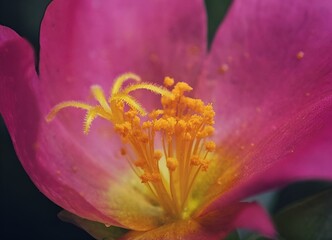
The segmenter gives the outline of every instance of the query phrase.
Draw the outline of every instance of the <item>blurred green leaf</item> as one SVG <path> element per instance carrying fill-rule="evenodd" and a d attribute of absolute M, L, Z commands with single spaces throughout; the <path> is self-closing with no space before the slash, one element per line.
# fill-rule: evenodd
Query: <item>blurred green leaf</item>
<path fill-rule="evenodd" d="M 302 201 L 285 208 L 276 215 L 275 220 L 276 225 L 278 229 L 279 233 L 283 238 L 291 240 L 293 239 L 295 240 L 299 239 L 304 240 L 325 240 L 332 239 L 332 189 L 330 189 L 321 193 L 305 199 Z"/>
<path fill-rule="evenodd" d="M 284 188 L 277 194 L 275 204 L 273 210 L 273 215 L 291 204 L 295 203 L 296 202 L 301 201 L 305 198 L 309 197 L 322 192 L 328 189 L 332 188 L 332 182 L 320 181 L 315 181 L 309 180 L 311 181 L 303 181 L 291 184 Z"/>
<path fill-rule="evenodd" d="M 225 240 L 240 240 L 240 237 L 237 231 L 234 231 L 232 232 L 227 236 Z"/>
<path fill-rule="evenodd" d="M 112 226 L 108 227 L 101 223 L 88 220 L 84 219 L 66 211 L 61 211 L 58 215 L 61 220 L 67 222 L 71 223 L 83 229 L 87 232 L 93 237 L 98 240 L 115 240 L 119 238 L 125 234 L 128 230 L 121 228 Z"/>

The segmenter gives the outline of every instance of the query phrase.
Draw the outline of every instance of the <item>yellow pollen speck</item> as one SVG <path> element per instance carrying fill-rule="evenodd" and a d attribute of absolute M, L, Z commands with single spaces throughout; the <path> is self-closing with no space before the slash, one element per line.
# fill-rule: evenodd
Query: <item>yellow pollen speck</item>
<path fill-rule="evenodd" d="M 194 55 L 198 55 L 200 53 L 200 49 L 199 46 L 195 45 L 193 45 L 188 48 L 190 49 L 188 49 L 190 54 Z"/>
<path fill-rule="evenodd" d="M 303 51 L 299 51 L 296 56 L 298 60 L 299 60 L 303 59 L 304 55 L 304 52 Z"/>
<path fill-rule="evenodd" d="M 191 192 L 200 175 L 208 169 L 215 156 L 216 143 L 208 139 L 215 133 L 214 124 L 215 113 L 212 104 L 205 104 L 202 100 L 189 97 L 184 94 L 194 89 L 185 82 L 179 82 L 174 85 L 174 78 L 164 77 L 164 86 L 174 88 L 170 91 L 163 87 L 141 81 L 140 77 L 132 73 L 127 73 L 118 77 L 115 81 L 108 99 L 99 85 L 92 86 L 91 91 L 97 103 L 93 105 L 75 101 L 69 101 L 60 103 L 53 108 L 46 118 L 50 122 L 60 110 L 69 107 L 82 109 L 87 111 L 84 126 L 84 133 L 88 133 L 94 119 L 100 117 L 108 121 L 113 125 L 115 132 L 122 141 L 123 147 L 120 148 L 120 153 L 123 159 L 128 162 L 137 177 L 148 189 L 168 217 L 179 219 L 189 215 L 187 211 L 192 196 Z M 161 108 L 147 112 L 143 107 L 130 93 L 137 90 L 148 90 L 161 96 Z M 125 87 L 124 83 L 131 79 L 136 82 Z"/>
<path fill-rule="evenodd" d="M 229 69 L 229 65 L 227 64 L 223 64 L 219 67 L 218 72 L 222 74 L 226 73 Z"/>

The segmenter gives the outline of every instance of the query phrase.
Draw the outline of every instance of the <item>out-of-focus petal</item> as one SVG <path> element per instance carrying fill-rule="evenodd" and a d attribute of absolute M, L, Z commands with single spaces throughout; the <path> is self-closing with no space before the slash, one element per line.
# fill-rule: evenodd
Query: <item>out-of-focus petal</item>
<path fill-rule="evenodd" d="M 107 89 L 111 88 L 112 80 L 118 75 L 129 71 L 140 75 L 146 81 L 162 83 L 164 77 L 169 75 L 181 80 L 195 82 L 201 67 L 202 58 L 205 54 L 206 40 L 206 21 L 204 1 L 200 0 L 186 0 L 182 1 L 170 0 L 162 0 L 157 2 L 153 0 L 142 1 L 130 0 L 100 1 L 78 0 L 69 1 L 63 0 L 55 0 L 48 7 L 41 27 L 41 59 L 40 68 L 45 90 L 49 96 L 51 103 L 54 104 L 69 98 L 85 98 L 88 94 L 89 87 L 93 84 L 99 84 Z M 66 85 L 66 91 L 62 90 Z"/>
<path fill-rule="evenodd" d="M 0 62 L 1 68 L 0 111 L 8 128 L 17 154 L 25 169 L 38 188 L 48 197 L 63 208 L 84 218 L 101 222 L 139 230 L 147 230 L 160 224 L 157 216 L 160 210 L 150 204 L 137 186 L 132 186 L 130 176 L 127 175 L 127 182 L 121 179 L 129 168 L 124 161 L 111 161 L 119 158 L 120 153 L 113 153 L 113 159 L 102 159 L 100 155 L 94 156 L 80 145 L 75 140 L 60 123 L 49 124 L 45 122 L 45 117 L 40 110 L 40 104 L 44 99 L 40 93 L 38 76 L 35 71 L 33 51 L 29 44 L 10 29 L 1 26 L 0 31 Z M 128 201 L 130 194 L 135 194 L 135 202 Z"/>
<path fill-rule="evenodd" d="M 197 94 L 214 103 L 217 111 L 216 121 L 218 125 L 216 136 L 222 153 L 221 160 L 226 159 L 232 161 L 235 170 L 228 174 L 232 180 L 234 188 L 239 184 L 246 182 L 252 177 L 272 168 L 283 161 L 291 168 L 287 170 L 288 174 L 284 175 L 280 171 L 280 177 L 288 181 L 303 178 L 332 178 L 332 172 L 327 172 L 323 167 L 329 167 L 331 160 L 328 149 L 332 142 L 324 142 L 329 146 L 319 147 L 322 142 L 315 139 L 322 139 L 319 135 L 324 133 L 323 129 L 328 129 L 331 121 L 332 103 L 331 99 L 332 91 L 332 31 L 329 23 L 332 19 L 332 3 L 328 1 L 319 1 L 314 4 L 309 1 L 295 0 L 290 3 L 281 1 L 236 0 L 231 8 L 229 13 L 217 34 L 203 75 L 206 82 L 201 82 Z M 316 159 L 313 154 L 310 149 L 320 149 L 321 157 Z M 316 167 L 310 171 L 311 161 L 315 161 Z M 256 185 L 257 190 L 265 184 L 261 182 Z M 309 144 L 314 144 L 311 148 L 301 146 Z M 308 159 L 296 159 L 303 156 L 308 156 Z M 230 188 L 221 190 L 231 192 Z"/>
<path fill-rule="evenodd" d="M 194 219 L 184 220 L 165 225 L 147 232 L 131 232 L 121 239 L 132 240 L 155 239 L 161 240 L 174 239 L 194 240 L 207 239 L 211 240 L 224 238 L 233 230 L 237 228 L 243 228 L 256 231 L 266 236 L 273 237 L 275 234 L 275 230 L 271 220 L 265 210 L 255 203 L 246 203 L 235 203 L 217 211 L 211 212 L 195 220 Z"/>
<path fill-rule="evenodd" d="M 291 182 L 302 180 L 311 180 L 315 179 L 332 180 L 331 174 L 332 164 L 331 156 L 332 156 L 332 124 L 328 124 L 314 132 L 298 146 L 296 150 L 283 159 L 272 164 L 265 169 L 260 171 L 248 177 L 243 181 L 238 180 L 229 191 L 227 191 L 216 201 L 205 210 L 217 209 L 223 205 L 267 190 L 283 186 Z M 332 119 L 332 110 L 325 115 L 326 118 Z M 330 109 L 332 109 L 332 96 L 330 97 Z"/>

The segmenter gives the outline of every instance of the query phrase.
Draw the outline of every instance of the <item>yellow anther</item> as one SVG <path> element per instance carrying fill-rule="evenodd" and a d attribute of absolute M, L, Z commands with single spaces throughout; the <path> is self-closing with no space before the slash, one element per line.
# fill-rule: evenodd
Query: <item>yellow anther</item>
<path fill-rule="evenodd" d="M 187 126 L 186 120 L 185 122 L 183 119 L 177 121 L 176 129 L 178 132 L 182 132 L 185 131 L 185 130 Z"/>
<path fill-rule="evenodd" d="M 125 111 L 124 116 L 129 120 L 130 120 L 136 116 L 137 116 L 137 112 L 138 111 L 130 110 L 126 112 Z"/>
<path fill-rule="evenodd" d="M 141 120 L 138 116 L 134 116 L 136 117 L 133 117 L 132 122 L 134 126 L 140 126 L 140 122 Z"/>
<path fill-rule="evenodd" d="M 202 171 L 207 171 L 208 167 L 209 167 L 210 161 L 205 159 L 206 160 L 201 160 L 201 167 Z"/>
<path fill-rule="evenodd" d="M 192 86 L 191 88 L 187 83 L 183 82 L 178 82 L 175 86 L 172 92 L 176 95 L 181 95 L 185 92 L 188 92 L 192 90 Z"/>
<path fill-rule="evenodd" d="M 143 169 L 146 165 L 146 161 L 142 160 L 143 159 L 139 159 L 134 162 L 135 166 L 139 167 Z"/>
<path fill-rule="evenodd" d="M 199 132 L 198 131 L 197 137 L 200 138 L 205 138 L 209 136 L 213 135 L 214 131 L 214 128 L 212 126 L 208 125 L 209 126 L 205 126 L 203 130 Z"/>
<path fill-rule="evenodd" d="M 130 132 L 132 128 L 130 123 L 129 122 L 125 122 L 120 124 L 115 124 L 114 127 L 116 132 L 120 134 L 122 137 L 126 137 Z"/>
<path fill-rule="evenodd" d="M 197 115 L 193 115 L 190 119 L 188 123 L 189 125 L 192 129 L 197 128 L 202 124 L 203 120 L 203 118 L 202 117 Z"/>
<path fill-rule="evenodd" d="M 166 159 L 167 168 L 171 171 L 174 171 L 178 166 L 178 160 L 176 158 L 172 158 L 170 157 Z"/>
<path fill-rule="evenodd" d="M 214 132 L 215 131 L 214 127 L 210 126 L 206 126 L 205 128 L 204 126 L 204 132 L 208 135 L 206 136 L 211 136 Z"/>
<path fill-rule="evenodd" d="M 204 117 L 209 118 L 209 119 L 214 118 L 215 114 L 215 112 L 212 105 L 210 104 L 206 106 L 205 105 L 204 114 L 203 112 Z"/>
<path fill-rule="evenodd" d="M 198 156 L 197 155 L 193 155 L 190 160 L 191 165 L 197 166 L 200 165 L 201 162 Z"/>
<path fill-rule="evenodd" d="M 174 79 L 170 77 L 165 77 L 164 80 L 164 86 L 167 87 L 171 87 L 174 83 Z"/>
<path fill-rule="evenodd" d="M 163 130 L 167 129 L 168 123 L 168 121 L 164 119 L 157 119 L 159 120 L 155 120 L 153 123 L 153 129 L 156 131 Z"/>
<path fill-rule="evenodd" d="M 140 176 L 142 183 L 155 182 L 157 182 L 161 180 L 160 174 L 158 173 L 144 173 L 144 174 Z"/>
<path fill-rule="evenodd" d="M 149 114 L 149 118 L 154 119 L 155 119 L 164 113 L 164 111 L 159 109 L 158 110 L 154 110 L 150 113 Z"/>
<path fill-rule="evenodd" d="M 214 141 L 209 141 L 205 143 L 205 147 L 208 152 L 212 152 L 215 151 L 216 147 L 216 145 Z"/>
<path fill-rule="evenodd" d="M 173 134 L 174 132 L 175 126 L 177 122 L 175 118 L 173 117 L 168 117 L 167 119 L 167 123 L 166 130 L 168 134 Z"/>
<path fill-rule="evenodd" d="M 162 152 L 160 151 L 155 151 L 153 157 L 155 161 L 159 161 L 160 160 L 162 156 Z"/>
<path fill-rule="evenodd" d="M 151 125 L 153 125 L 151 121 L 147 121 L 142 123 L 142 127 L 143 129 L 147 129 L 151 127 L 153 126 Z"/>

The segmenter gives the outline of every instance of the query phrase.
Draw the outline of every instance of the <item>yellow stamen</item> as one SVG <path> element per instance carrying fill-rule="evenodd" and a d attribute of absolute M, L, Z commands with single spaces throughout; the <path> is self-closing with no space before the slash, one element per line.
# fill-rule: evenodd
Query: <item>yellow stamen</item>
<path fill-rule="evenodd" d="M 48 115 L 46 117 L 46 121 L 49 122 L 53 120 L 58 112 L 63 109 L 66 108 L 71 107 L 83 109 L 89 111 L 92 107 L 92 106 L 85 103 L 80 102 L 76 101 L 67 101 L 58 104 L 54 107 L 52 109 Z"/>
<path fill-rule="evenodd" d="M 88 132 L 93 121 L 97 117 L 104 118 L 113 124 L 115 131 L 121 138 L 123 146 L 120 150 L 121 155 L 126 159 L 140 180 L 157 200 L 167 216 L 173 218 L 185 218 L 189 216 L 188 209 L 188 201 L 192 200 L 191 191 L 199 175 L 208 169 L 217 145 L 209 139 L 214 134 L 214 111 L 211 104 L 206 104 L 201 100 L 188 97 L 184 94 L 191 91 L 192 87 L 183 82 L 178 82 L 171 91 L 154 84 L 140 82 L 139 76 L 131 73 L 127 73 L 117 78 L 111 90 L 111 94 L 107 101 L 102 88 L 96 85 L 91 87 L 92 94 L 99 104 L 91 105 L 74 101 L 63 102 L 55 106 L 47 117 L 48 121 L 52 120 L 57 113 L 64 108 L 71 107 L 81 108 L 87 111 L 84 126 L 84 133 Z M 129 95 L 131 92 L 143 89 L 161 95 L 162 109 L 155 109 L 148 113 L 135 98 Z M 174 80 L 167 76 L 164 80 L 164 86 L 170 87 L 174 84 Z M 137 82 L 124 88 L 123 83 L 131 78 Z M 162 149 L 155 149 L 160 145 Z M 149 117 L 144 117 L 147 113 Z"/>
<path fill-rule="evenodd" d="M 131 79 L 137 81 L 135 82 L 140 82 L 141 80 L 141 78 L 137 75 L 133 73 L 127 73 L 120 75 L 115 81 L 115 82 L 111 90 L 111 96 L 119 92 L 119 91 L 123 85 L 125 81 L 127 81 Z"/>
<path fill-rule="evenodd" d="M 107 101 L 106 100 L 104 92 L 101 87 L 97 85 L 93 85 L 91 88 L 91 91 L 96 100 L 97 100 L 102 108 L 107 112 L 111 114 L 112 114 L 112 111 Z"/>
<path fill-rule="evenodd" d="M 141 114 L 139 115 L 145 116 L 147 114 L 145 109 L 140 105 L 136 99 L 128 95 L 124 94 L 118 94 L 114 96 L 109 100 L 110 102 L 115 101 L 122 101 L 126 103 L 133 109 L 139 112 Z"/>
<path fill-rule="evenodd" d="M 152 92 L 159 94 L 163 96 L 166 96 L 171 97 L 172 95 L 167 89 L 163 88 L 163 87 L 148 83 L 137 83 L 139 84 L 134 84 L 127 87 L 122 91 L 126 94 L 130 94 L 129 93 L 136 90 L 143 89 L 149 90 Z"/>
<path fill-rule="evenodd" d="M 131 73 L 126 73 L 119 76 L 114 82 L 115 82 L 111 90 L 111 95 L 107 101 L 104 92 L 100 86 L 94 84 L 91 88 L 91 91 L 95 99 L 98 101 L 99 105 L 94 106 L 89 104 L 77 101 L 68 101 L 62 102 L 56 105 L 50 112 L 46 117 L 46 119 L 48 122 L 52 121 L 58 112 L 63 109 L 70 107 L 79 108 L 87 111 L 84 124 L 84 133 L 88 133 L 91 125 L 94 119 L 98 116 L 115 123 L 122 121 L 123 103 L 126 103 L 131 108 L 137 111 L 141 115 L 143 116 L 147 114 L 145 109 L 140 105 L 136 99 L 129 95 L 130 92 L 139 89 L 145 89 L 159 94 L 163 96 L 166 95 L 170 97 L 172 93 L 160 86 L 155 85 L 146 83 L 141 83 L 133 84 L 123 90 L 122 89 L 122 85 L 127 81 L 131 79 L 137 82 L 142 81 L 138 75 Z"/>

